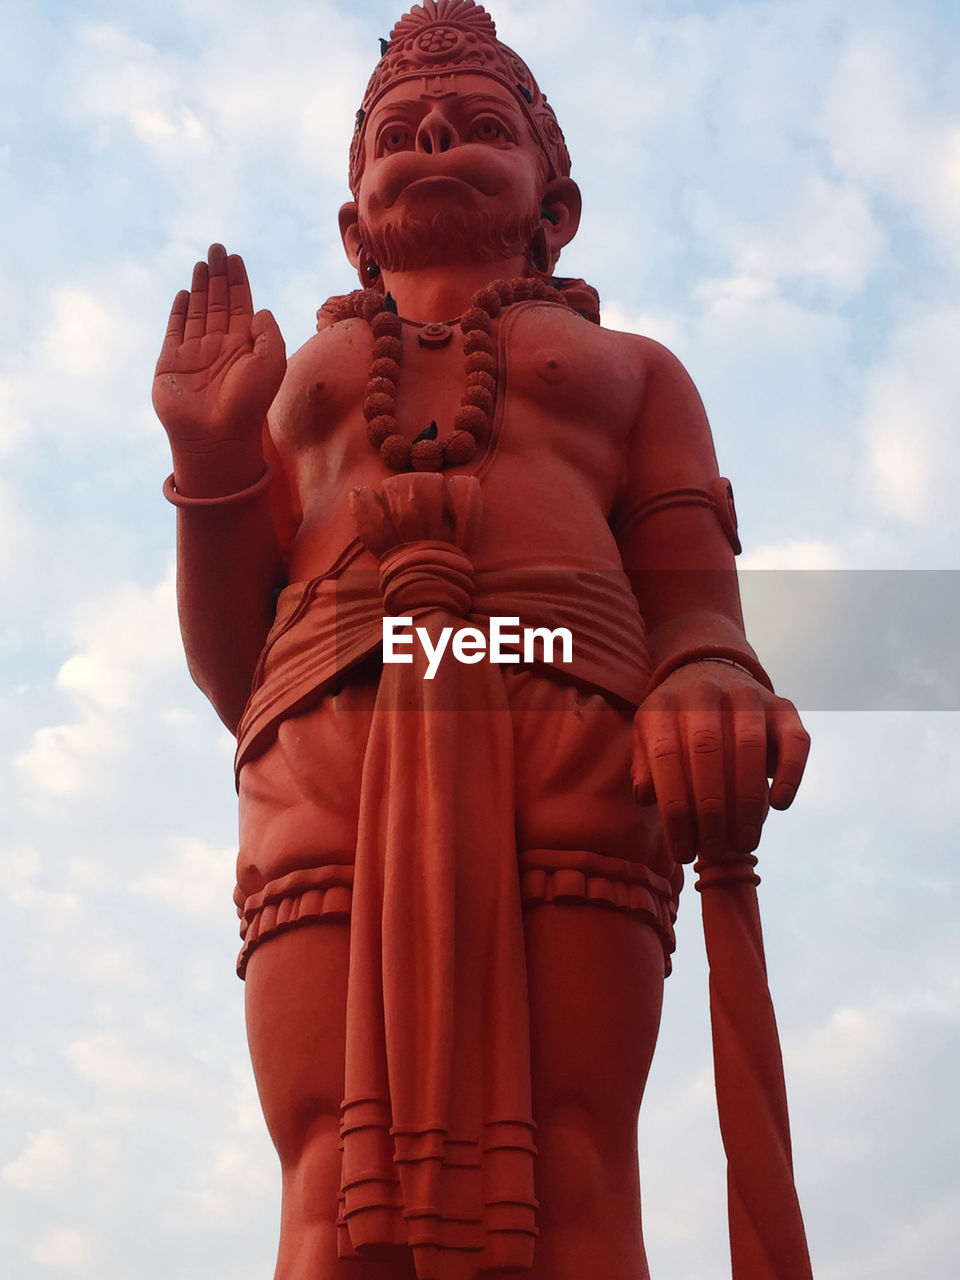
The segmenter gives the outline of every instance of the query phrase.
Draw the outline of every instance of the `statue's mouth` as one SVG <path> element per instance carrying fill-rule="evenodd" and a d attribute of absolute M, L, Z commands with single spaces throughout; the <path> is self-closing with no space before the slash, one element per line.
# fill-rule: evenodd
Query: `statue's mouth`
<path fill-rule="evenodd" d="M 426 189 L 441 186 L 463 187 L 468 186 L 479 191 L 475 184 L 467 182 L 461 178 L 446 174 L 437 174 L 421 177 L 403 187 L 397 196 L 419 189 Z"/>
<path fill-rule="evenodd" d="M 426 189 L 431 186 L 446 185 L 462 189 L 467 187 L 484 196 L 495 196 L 502 188 L 502 177 L 489 162 L 485 164 L 475 153 L 462 155 L 447 154 L 439 158 L 412 154 L 395 157 L 389 176 L 385 176 L 382 188 L 383 208 L 390 208 L 404 192 L 417 188 Z"/>

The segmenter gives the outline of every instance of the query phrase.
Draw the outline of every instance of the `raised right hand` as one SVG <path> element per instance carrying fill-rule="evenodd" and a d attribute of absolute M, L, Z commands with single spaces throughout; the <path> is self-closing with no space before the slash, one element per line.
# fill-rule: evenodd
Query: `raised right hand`
<path fill-rule="evenodd" d="M 284 341 L 270 311 L 253 312 L 252 297 L 243 261 L 238 255 L 227 255 L 223 245 L 212 245 L 206 261 L 195 265 L 190 293 L 183 289 L 174 301 L 153 384 L 153 405 L 169 436 L 175 455 L 207 455 L 239 445 L 248 447 L 258 442 L 266 413 L 279 388 L 286 366 Z"/>

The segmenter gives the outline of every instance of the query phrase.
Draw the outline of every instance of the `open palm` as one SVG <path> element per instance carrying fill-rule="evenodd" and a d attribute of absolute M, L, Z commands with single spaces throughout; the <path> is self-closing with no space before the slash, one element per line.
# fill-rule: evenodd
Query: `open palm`
<path fill-rule="evenodd" d="M 175 448 L 185 452 L 206 452 L 231 442 L 247 442 L 257 435 L 282 380 L 286 366 L 284 341 L 270 311 L 253 312 L 251 292 L 243 262 L 238 255 L 227 255 L 222 245 L 212 245 L 206 261 L 195 265 L 190 292 L 182 290 L 175 299 L 154 379 L 152 403 Z"/>

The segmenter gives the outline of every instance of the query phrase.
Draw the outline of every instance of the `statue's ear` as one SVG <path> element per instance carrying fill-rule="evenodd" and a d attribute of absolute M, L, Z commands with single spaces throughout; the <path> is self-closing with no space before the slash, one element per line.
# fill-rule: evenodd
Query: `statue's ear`
<path fill-rule="evenodd" d="M 364 247 L 361 240 L 358 219 L 358 208 L 355 202 L 348 202 L 341 207 L 339 214 L 339 224 L 342 239 L 348 260 L 356 268 L 362 288 L 383 291 L 382 273 L 379 265 L 375 263 L 370 254 Z"/>
<path fill-rule="evenodd" d="M 545 189 L 542 200 L 541 226 L 547 249 L 553 262 L 559 255 L 561 250 L 574 238 L 580 222 L 582 203 L 580 191 L 576 183 L 569 178 L 557 178 L 550 182 Z"/>
<path fill-rule="evenodd" d="M 339 212 L 339 227 L 347 258 L 355 268 L 359 268 L 359 260 L 362 247 L 358 223 L 358 208 L 355 202 L 344 203 Z"/>

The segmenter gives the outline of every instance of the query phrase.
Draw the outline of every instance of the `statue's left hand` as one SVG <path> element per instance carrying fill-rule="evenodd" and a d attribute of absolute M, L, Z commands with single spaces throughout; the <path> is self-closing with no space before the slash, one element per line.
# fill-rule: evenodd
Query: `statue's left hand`
<path fill-rule="evenodd" d="M 745 671 L 727 662 L 698 661 L 677 669 L 650 694 L 635 715 L 633 772 L 635 793 L 640 804 L 658 804 L 670 850 L 678 862 L 691 863 L 701 851 L 708 860 L 720 860 L 727 849 L 749 854 L 759 843 L 761 827 L 769 808 L 786 809 L 792 802 L 804 771 L 810 740 L 792 703 L 770 692 Z"/>

